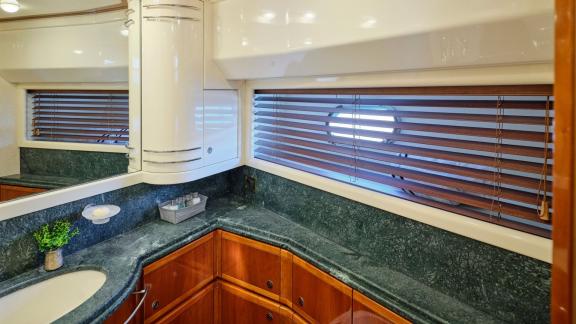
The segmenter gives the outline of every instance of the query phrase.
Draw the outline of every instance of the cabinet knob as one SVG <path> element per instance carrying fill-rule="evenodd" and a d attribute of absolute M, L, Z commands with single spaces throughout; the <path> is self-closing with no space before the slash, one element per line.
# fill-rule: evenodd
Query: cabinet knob
<path fill-rule="evenodd" d="M 273 287 L 273 281 L 271 280 L 267 280 L 266 283 L 267 288 L 272 289 Z"/>
<path fill-rule="evenodd" d="M 209 154 L 211 154 L 213 152 L 213 148 L 212 147 L 208 147 L 207 152 Z"/>
<path fill-rule="evenodd" d="M 297 301 L 298 305 L 302 307 L 304 306 L 304 298 L 300 296 Z"/>
<path fill-rule="evenodd" d="M 155 310 L 159 308 L 160 304 L 161 303 L 157 300 L 156 300 L 154 301 L 153 301 L 151 305 L 153 310 Z"/>
<path fill-rule="evenodd" d="M 270 312 L 269 311 L 266 315 L 266 319 L 269 321 L 272 321 L 273 319 L 273 314 Z"/>

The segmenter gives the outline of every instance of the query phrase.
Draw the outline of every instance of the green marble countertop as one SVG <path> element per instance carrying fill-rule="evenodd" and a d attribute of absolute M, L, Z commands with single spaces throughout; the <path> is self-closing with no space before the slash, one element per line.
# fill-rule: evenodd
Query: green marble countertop
<path fill-rule="evenodd" d="M 396 312 L 418 323 L 498 323 L 497 319 L 387 267 L 377 260 L 337 244 L 269 210 L 255 206 L 247 206 L 233 197 L 209 201 L 207 212 L 176 225 L 159 220 L 155 220 L 118 236 L 65 257 L 65 265 L 62 269 L 48 273 L 39 268 L 0 283 L 0 296 L 60 274 L 81 269 L 95 269 L 107 273 L 107 280 L 102 288 L 83 304 L 61 318 L 55 323 L 98 323 L 104 321 L 127 297 L 134 288 L 144 266 L 214 230 L 219 228 L 286 249 Z"/>
<path fill-rule="evenodd" d="M 54 189 L 80 184 L 89 180 L 84 179 L 72 178 L 56 176 L 49 176 L 29 174 L 14 174 L 0 177 L 0 184 L 20 186 L 37 188 L 50 189 Z"/>

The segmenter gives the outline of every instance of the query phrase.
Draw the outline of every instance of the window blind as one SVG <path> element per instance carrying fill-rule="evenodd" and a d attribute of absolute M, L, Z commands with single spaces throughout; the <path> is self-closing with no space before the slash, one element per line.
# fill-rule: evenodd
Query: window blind
<path fill-rule="evenodd" d="M 553 99 L 550 86 L 527 87 L 488 87 L 479 89 L 467 87 L 421 89 L 401 89 L 397 95 L 390 89 L 367 89 L 287 90 L 256 90 L 253 100 L 254 150 L 255 158 L 301 170 L 489 222 L 543 236 L 550 237 L 552 211 L 551 194 Z"/>
<path fill-rule="evenodd" d="M 38 141 L 51 141 L 108 144 L 127 144 L 129 123 L 128 114 L 128 104 L 129 100 L 128 91 L 120 90 L 28 90 L 28 110 L 29 130 L 28 139 Z"/>

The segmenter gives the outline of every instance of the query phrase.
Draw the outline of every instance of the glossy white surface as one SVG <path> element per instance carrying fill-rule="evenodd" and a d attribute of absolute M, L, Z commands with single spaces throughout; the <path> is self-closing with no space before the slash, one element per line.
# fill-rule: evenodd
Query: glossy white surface
<path fill-rule="evenodd" d="M 11 14 L 0 12 L 0 18 L 7 18 L 34 15 L 41 15 L 86 10 L 121 4 L 122 0 L 84 0 L 80 1 L 74 0 L 52 0 L 48 1 L 44 0 L 18 0 L 21 6 L 19 11 L 17 13 Z"/>
<path fill-rule="evenodd" d="M 142 18 L 142 122 L 143 134 L 142 138 L 143 160 L 142 167 L 144 171 L 164 173 L 169 172 L 182 172 L 202 166 L 203 140 L 203 38 L 202 3 L 194 0 L 183 1 L 179 0 L 179 4 L 194 6 L 200 10 L 189 9 L 182 7 L 146 7 L 151 1 L 143 1 Z M 161 18 L 174 16 L 190 18 L 186 19 Z"/>
<path fill-rule="evenodd" d="M 0 299 L 0 323 L 21 324 L 40 324 L 49 323 L 54 321 L 76 308 L 89 298 L 100 289 L 106 280 L 106 275 L 102 272 L 91 270 L 84 270 L 68 273 L 54 277 L 17 291 L 1 298 Z"/>
<path fill-rule="evenodd" d="M 215 29 L 217 33 L 214 49 L 214 58 L 228 77 L 235 79 L 248 79 L 293 76 L 305 76 L 473 66 L 481 66 L 535 62 L 551 62 L 553 51 L 553 0 L 493 0 L 473 1 L 451 0 L 436 1 L 416 0 L 360 0 L 352 2 L 340 0 L 319 0 L 315 1 L 299 0 L 235 0 L 214 2 Z"/>
<path fill-rule="evenodd" d="M 128 82 L 128 38 L 122 34 L 124 18 L 123 12 L 115 12 L 90 16 L 79 16 L 5 23 L 0 23 L 0 75 L 8 81 L 15 83 L 50 82 Z"/>
<path fill-rule="evenodd" d="M 234 90 L 204 90 L 204 165 L 210 165 L 228 160 L 233 159 L 238 157 L 238 133 L 239 111 L 238 93 Z"/>
<path fill-rule="evenodd" d="M 141 170 L 141 136 L 142 132 L 141 121 L 141 35 L 141 10 L 140 1 L 128 1 L 128 13 L 125 25 L 122 31 L 128 34 L 128 57 L 129 63 L 128 67 L 129 81 L 129 138 L 129 142 L 127 146 L 129 159 L 128 172 L 132 172 Z"/>

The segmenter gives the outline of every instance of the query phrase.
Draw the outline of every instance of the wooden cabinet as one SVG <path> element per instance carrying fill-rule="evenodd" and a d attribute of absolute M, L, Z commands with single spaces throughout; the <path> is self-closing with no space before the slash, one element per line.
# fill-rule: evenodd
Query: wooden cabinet
<path fill-rule="evenodd" d="M 148 291 L 141 315 L 129 323 L 163 323 L 244 324 L 273 323 L 368 324 L 409 323 L 408 321 L 304 261 L 288 251 L 223 231 L 217 230 L 185 246 L 163 258 L 145 267 L 143 271 L 142 284 Z M 123 323 L 137 306 L 140 296 L 133 295 L 105 322 L 109 324 Z"/>
<path fill-rule="evenodd" d="M 237 285 L 251 290 L 279 302 L 279 296 L 281 288 L 281 249 L 263 243 L 226 232 L 222 232 L 221 237 L 221 278 Z"/>
<path fill-rule="evenodd" d="M 27 187 L 20 186 L 6 185 L 2 184 L 0 187 L 0 201 L 5 201 L 9 200 L 42 192 L 46 191 L 47 189 Z"/>
<path fill-rule="evenodd" d="M 231 284 L 221 281 L 220 284 L 220 298 L 219 302 L 220 306 L 219 310 L 220 314 L 219 319 L 221 324 L 246 324 L 291 323 L 292 317 L 289 309 L 280 305 L 280 304 Z"/>
<path fill-rule="evenodd" d="M 199 289 L 214 280 L 215 276 L 214 265 L 214 247 L 213 232 L 203 237 L 144 268 L 143 273 L 143 282 L 145 287 L 149 289 L 147 301 L 144 306 L 145 322 L 150 323 L 155 321 L 171 309 L 193 295 Z"/>
<path fill-rule="evenodd" d="M 353 295 L 353 324 L 408 324 L 410 322 L 386 308 L 378 304 L 362 294 L 354 290 Z"/>
<path fill-rule="evenodd" d="M 215 291 L 214 287 L 216 283 L 212 283 L 204 288 L 157 321 L 154 322 L 157 324 L 186 324 L 195 323 L 210 324 L 214 323 L 214 318 L 215 308 L 214 310 Z"/>
<path fill-rule="evenodd" d="M 314 323 L 340 323 L 345 324 L 352 323 L 352 289 L 329 275 L 317 269 L 301 259 L 293 255 L 292 280 L 292 306 L 294 310 L 307 320 Z"/>
<path fill-rule="evenodd" d="M 142 323 L 143 319 L 143 312 L 141 306 L 138 310 L 138 305 L 144 295 L 142 289 L 141 281 L 139 281 L 134 292 L 132 292 L 122 304 L 110 317 L 105 320 L 104 324 L 125 324 L 127 319 L 135 312 L 135 314 L 130 322 L 126 324 L 135 324 Z"/>

